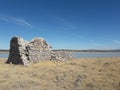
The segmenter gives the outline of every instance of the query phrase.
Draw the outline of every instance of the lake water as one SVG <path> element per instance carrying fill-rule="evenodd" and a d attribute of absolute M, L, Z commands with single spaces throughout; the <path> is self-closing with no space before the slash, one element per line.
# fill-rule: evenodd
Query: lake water
<path fill-rule="evenodd" d="M 93 58 L 106 57 L 120 57 L 120 52 L 73 52 L 71 53 L 74 57 L 79 58 Z"/>
<path fill-rule="evenodd" d="M 8 58 L 8 54 L 1 54 L 0 52 L 0 58 Z"/>
<path fill-rule="evenodd" d="M 72 55 L 77 58 L 93 58 L 96 57 L 94 58 L 99 57 L 120 57 L 120 52 L 71 52 Z M 8 54 L 0 54 L 0 58 L 8 58 Z"/>

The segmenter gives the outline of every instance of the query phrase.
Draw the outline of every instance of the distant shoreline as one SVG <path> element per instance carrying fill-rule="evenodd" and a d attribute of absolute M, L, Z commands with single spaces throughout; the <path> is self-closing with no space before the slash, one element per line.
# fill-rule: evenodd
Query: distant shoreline
<path fill-rule="evenodd" d="M 0 52 L 0 54 L 9 54 L 9 52 Z"/>
<path fill-rule="evenodd" d="M 0 54 L 8 54 L 9 52 L 9 50 L 0 50 Z"/>
<path fill-rule="evenodd" d="M 61 51 L 74 52 L 120 52 L 119 48 L 118 50 L 75 50 L 63 49 L 54 50 L 56 49 L 52 50 L 55 51 Z M 9 50 L 0 50 L 0 54 L 8 54 L 9 52 Z"/>
<path fill-rule="evenodd" d="M 119 48 L 118 50 L 69 50 L 65 49 L 61 49 L 59 50 L 52 50 L 55 51 L 62 51 L 75 52 L 120 52 Z"/>

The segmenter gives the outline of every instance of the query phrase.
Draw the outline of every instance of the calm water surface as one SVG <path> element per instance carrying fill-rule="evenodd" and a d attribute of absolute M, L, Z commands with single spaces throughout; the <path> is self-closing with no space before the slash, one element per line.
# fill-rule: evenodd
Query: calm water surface
<path fill-rule="evenodd" d="M 1 54 L 0 52 L 0 58 L 8 58 L 8 55 L 10 54 Z"/>
<path fill-rule="evenodd" d="M 120 57 L 120 52 L 73 52 L 71 53 L 74 57 L 79 58 L 91 58 L 104 57 Z"/>
<path fill-rule="evenodd" d="M 93 58 L 96 57 L 94 58 L 99 57 L 120 57 L 120 52 L 71 52 L 72 55 L 77 58 Z M 0 58 L 8 58 L 8 54 L 0 54 Z"/>

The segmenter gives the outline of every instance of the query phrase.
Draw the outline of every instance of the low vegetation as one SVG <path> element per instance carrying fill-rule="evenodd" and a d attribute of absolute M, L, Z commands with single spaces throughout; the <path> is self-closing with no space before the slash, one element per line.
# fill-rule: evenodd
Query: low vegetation
<path fill-rule="evenodd" d="M 15 65 L 11 64 L 5 64 L 3 63 L 7 60 L 5 59 L 0 59 L 0 90 L 120 90 L 120 57 L 114 57 L 112 58 L 90 58 L 75 60 L 70 60 L 63 62 L 58 62 L 44 61 L 30 65 L 30 66 Z"/>

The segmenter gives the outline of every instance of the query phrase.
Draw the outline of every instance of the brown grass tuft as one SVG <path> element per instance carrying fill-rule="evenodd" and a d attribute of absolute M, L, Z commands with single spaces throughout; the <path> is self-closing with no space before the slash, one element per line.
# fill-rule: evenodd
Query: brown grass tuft
<path fill-rule="evenodd" d="M 43 61 L 32 65 L 28 67 L 20 65 L 6 64 L 3 63 L 7 60 L 5 59 L 0 59 L 0 90 L 120 90 L 120 57 L 114 57 L 112 58 L 90 58 L 75 60 L 71 60 L 63 62 L 59 62 Z"/>

